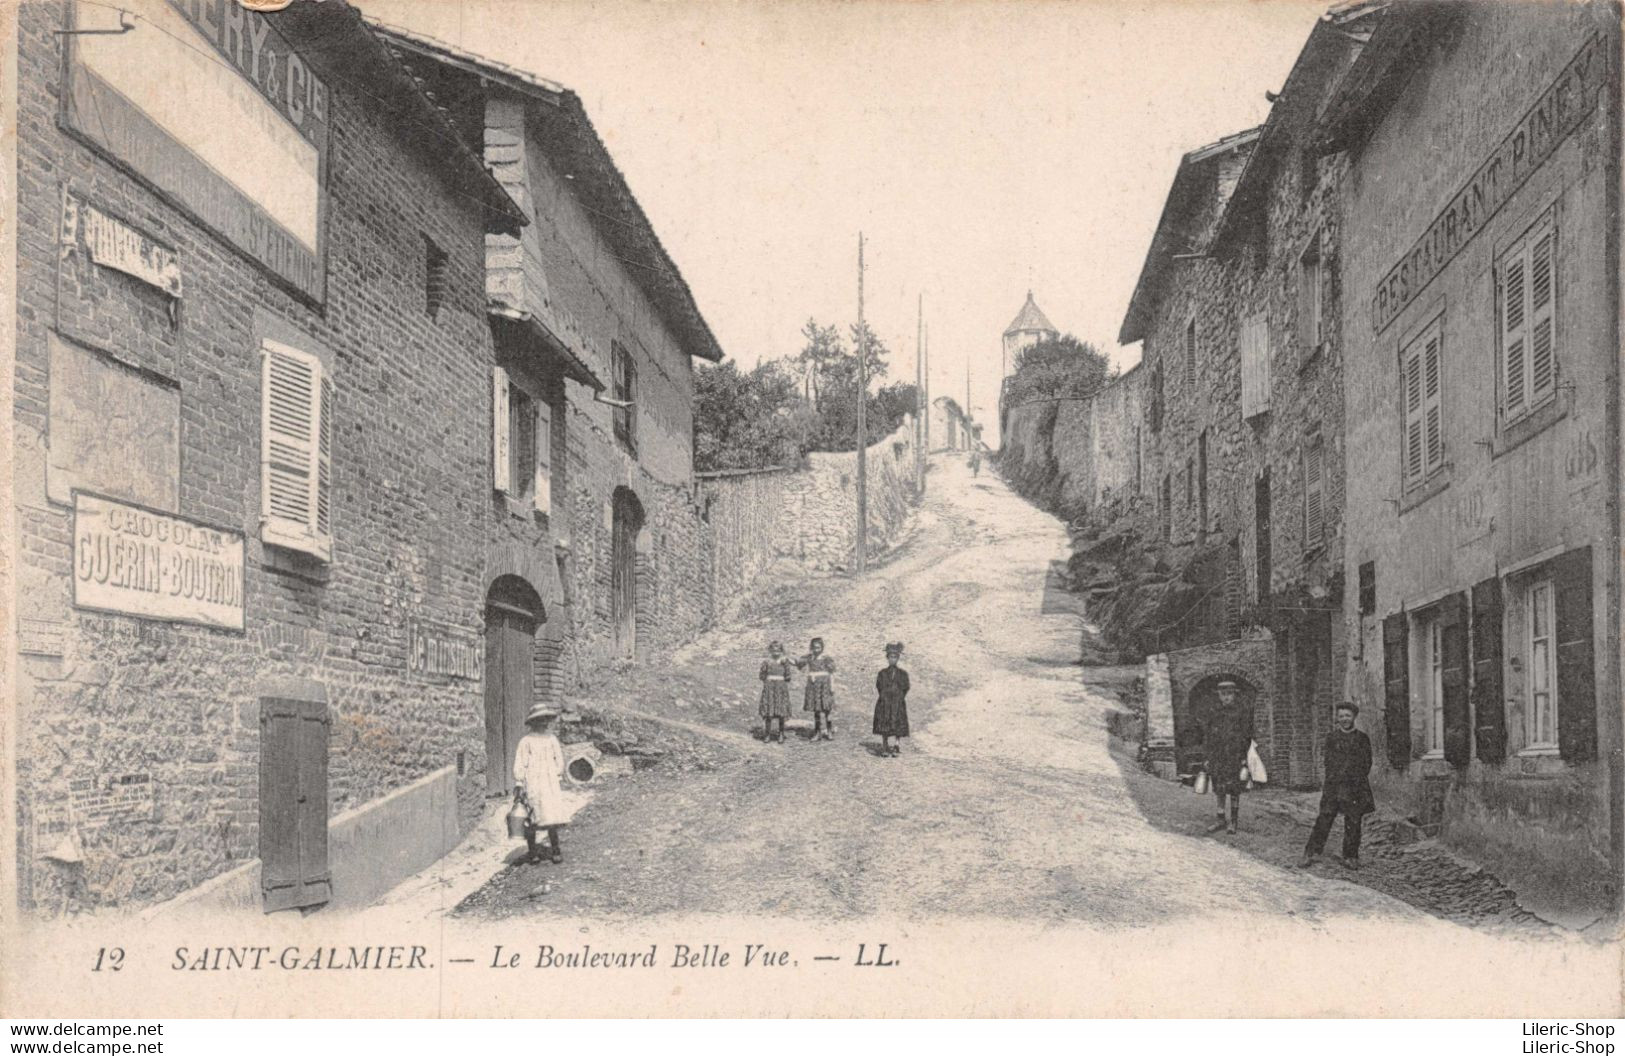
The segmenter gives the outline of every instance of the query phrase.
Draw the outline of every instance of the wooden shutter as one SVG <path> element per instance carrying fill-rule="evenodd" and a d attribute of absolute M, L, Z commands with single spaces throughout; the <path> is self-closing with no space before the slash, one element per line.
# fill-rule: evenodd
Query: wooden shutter
<path fill-rule="evenodd" d="M 1197 346 L 1196 329 L 1196 321 L 1194 317 L 1188 321 L 1185 336 L 1185 381 L 1187 386 L 1193 385 L 1195 378 L 1196 350 Z"/>
<path fill-rule="evenodd" d="M 1554 304 L 1555 300 L 1555 283 L 1553 255 L 1555 232 L 1548 221 L 1531 236 L 1529 275 L 1530 302 L 1528 315 L 1529 337 L 1528 403 L 1533 408 L 1555 392 Z"/>
<path fill-rule="evenodd" d="M 260 704 L 260 855 L 264 909 L 268 912 L 325 903 L 332 897 L 327 842 L 327 779 L 329 726 L 326 703 L 262 697 Z"/>
<path fill-rule="evenodd" d="M 545 514 L 551 511 L 551 409 L 545 398 L 538 398 L 533 403 L 535 416 L 534 429 L 535 465 L 534 498 L 535 509 Z"/>
<path fill-rule="evenodd" d="M 1597 727 L 1592 609 L 1592 574 L 1591 547 L 1586 547 L 1565 554 L 1553 562 L 1553 583 L 1557 653 L 1558 737 L 1560 756 L 1571 761 L 1595 760 L 1597 752 Z"/>
<path fill-rule="evenodd" d="M 1502 362 L 1502 408 L 1505 419 L 1514 420 L 1552 395 L 1556 386 L 1555 309 L 1555 230 L 1550 213 L 1504 254 L 1501 269 L 1500 301 Z"/>
<path fill-rule="evenodd" d="M 1406 479 L 1413 482 L 1422 479 L 1424 472 L 1422 417 L 1422 382 L 1421 378 L 1422 360 L 1419 349 L 1413 349 L 1402 362 L 1401 376 L 1403 407 L 1403 466 Z"/>
<path fill-rule="evenodd" d="M 492 414 L 493 469 L 493 489 L 505 493 L 510 489 L 511 462 L 510 439 L 510 399 L 508 375 L 504 368 L 494 366 L 492 376 L 493 409 Z"/>
<path fill-rule="evenodd" d="M 1438 620 L 1440 625 L 1442 702 L 1444 733 L 1443 753 L 1447 761 L 1458 768 L 1468 764 L 1471 754 L 1471 711 L 1468 696 L 1467 598 L 1465 593 L 1449 596 L 1440 603 Z"/>
<path fill-rule="evenodd" d="M 1411 755 L 1408 637 L 1408 621 L 1404 612 L 1391 615 L 1383 620 L 1383 655 L 1385 698 L 1384 705 L 1384 723 L 1387 754 L 1390 766 L 1401 769 L 1408 767 Z"/>
<path fill-rule="evenodd" d="M 300 905 L 299 820 L 296 805 L 298 780 L 297 731 L 299 717 L 298 702 L 266 698 L 260 701 L 259 851 L 265 911 L 291 908 Z"/>
<path fill-rule="evenodd" d="M 266 339 L 262 347 L 262 537 L 266 542 L 311 553 L 325 560 L 331 555 L 330 528 L 331 426 L 332 388 L 318 359 L 306 352 Z"/>
<path fill-rule="evenodd" d="M 1244 320 L 1241 336 L 1242 381 L 1242 415 L 1245 420 L 1270 410 L 1271 386 L 1267 318 L 1265 313 L 1259 312 Z"/>
<path fill-rule="evenodd" d="M 1424 475 L 1430 474 L 1443 465 L 1444 441 L 1442 427 L 1442 386 L 1440 356 L 1440 328 L 1435 324 L 1424 340 L 1422 352 L 1422 405 L 1425 460 Z"/>
<path fill-rule="evenodd" d="M 331 898 L 331 884 L 328 859 L 328 832 L 327 827 L 329 724 L 326 703 L 305 701 L 300 703 L 296 751 L 298 762 L 298 792 L 297 803 L 299 823 L 300 869 L 299 905 L 306 906 L 324 903 Z"/>
<path fill-rule="evenodd" d="M 1471 703 L 1476 722 L 1474 727 L 1477 755 L 1483 762 L 1496 763 L 1504 760 L 1506 748 L 1506 721 L 1503 688 L 1503 605 L 1500 580 L 1493 577 L 1474 585 L 1471 594 L 1472 622 L 1472 674 Z"/>
<path fill-rule="evenodd" d="M 1304 546 L 1307 550 L 1321 544 L 1324 531 L 1324 445 L 1318 442 L 1308 448 L 1304 456 L 1305 494 L 1305 525 Z"/>

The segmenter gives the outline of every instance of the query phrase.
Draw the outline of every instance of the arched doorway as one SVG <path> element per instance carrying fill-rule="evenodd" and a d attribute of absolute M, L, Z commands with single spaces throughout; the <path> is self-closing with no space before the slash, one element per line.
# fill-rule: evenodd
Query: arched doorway
<path fill-rule="evenodd" d="M 1192 773 L 1206 763 L 1206 729 L 1211 713 L 1218 703 L 1217 686 L 1220 681 L 1234 681 L 1237 685 L 1239 698 L 1245 708 L 1255 709 L 1259 688 L 1246 677 L 1233 671 L 1220 670 L 1206 674 L 1190 686 L 1182 703 L 1176 702 L 1176 758 L 1180 773 Z M 1267 763 L 1271 740 L 1266 729 L 1256 729 L 1256 738 Z"/>
<path fill-rule="evenodd" d="M 546 618 L 542 600 L 530 583 L 515 575 L 502 575 L 493 582 L 486 597 L 485 710 L 487 762 L 487 793 L 494 796 L 507 794 L 513 786 L 512 763 L 518 741 L 525 731 L 524 720 L 533 703 L 535 633 Z"/>
<path fill-rule="evenodd" d="M 629 488 L 617 487 L 612 498 L 612 619 L 616 656 L 631 660 L 636 654 L 637 562 L 637 539 L 644 523 L 644 512 L 641 502 Z"/>

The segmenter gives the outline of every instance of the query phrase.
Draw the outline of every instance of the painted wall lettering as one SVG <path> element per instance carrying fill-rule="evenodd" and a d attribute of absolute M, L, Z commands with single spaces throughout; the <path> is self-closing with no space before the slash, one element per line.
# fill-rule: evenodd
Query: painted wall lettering
<path fill-rule="evenodd" d="M 1480 230 L 1595 107 L 1600 93 L 1607 83 L 1609 56 L 1600 35 L 1591 38 L 1427 229 L 1423 235 L 1378 284 L 1371 303 L 1374 330 L 1381 333 Z"/>

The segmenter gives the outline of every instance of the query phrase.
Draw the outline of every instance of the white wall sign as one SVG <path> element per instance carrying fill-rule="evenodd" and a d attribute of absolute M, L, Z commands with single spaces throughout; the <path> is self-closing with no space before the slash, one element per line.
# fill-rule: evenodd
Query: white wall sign
<path fill-rule="evenodd" d="M 244 629 L 244 535 L 198 524 L 168 514 L 75 491 L 73 578 L 75 607 L 237 630 Z"/>

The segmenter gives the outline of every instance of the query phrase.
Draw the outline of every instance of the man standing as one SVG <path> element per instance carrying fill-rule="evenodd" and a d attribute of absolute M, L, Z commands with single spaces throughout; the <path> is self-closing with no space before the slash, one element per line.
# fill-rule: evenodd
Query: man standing
<path fill-rule="evenodd" d="M 1299 866 L 1307 869 L 1322 853 L 1333 823 L 1340 812 L 1344 817 L 1344 829 L 1342 863 L 1350 869 L 1358 869 L 1363 817 L 1374 810 L 1374 802 L 1368 774 L 1372 765 L 1372 751 L 1369 739 L 1365 733 L 1354 728 L 1358 707 L 1346 701 L 1336 708 L 1335 728 L 1327 735 L 1324 748 L 1325 777 L 1320 808 Z"/>
<path fill-rule="evenodd" d="M 1237 682 L 1226 678 L 1216 683 L 1217 703 L 1209 715 L 1204 740 L 1207 770 L 1211 787 L 1218 800 L 1219 820 L 1207 831 L 1236 834 L 1239 820 L 1239 801 L 1247 781 L 1240 775 L 1247 764 L 1248 751 L 1255 739 L 1252 706 L 1241 699 Z"/>

